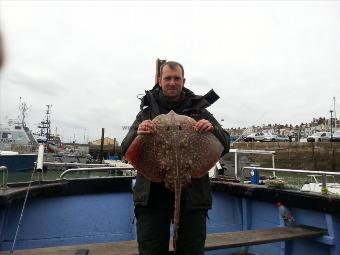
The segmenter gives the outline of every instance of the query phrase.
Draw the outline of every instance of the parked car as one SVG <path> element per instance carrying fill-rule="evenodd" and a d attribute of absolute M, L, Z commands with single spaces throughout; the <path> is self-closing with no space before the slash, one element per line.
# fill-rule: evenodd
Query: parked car
<path fill-rule="evenodd" d="M 340 130 L 335 131 L 332 135 L 333 136 L 328 136 L 321 138 L 321 141 L 325 141 L 330 142 L 330 141 L 335 142 L 340 142 Z"/>
<path fill-rule="evenodd" d="M 340 130 L 338 130 L 334 132 L 331 139 L 332 142 L 340 142 Z"/>
<path fill-rule="evenodd" d="M 261 141 L 268 142 L 273 142 L 277 140 L 277 135 L 276 135 L 269 133 L 264 133 L 264 139 Z"/>
<path fill-rule="evenodd" d="M 326 137 L 322 137 L 319 139 L 323 142 L 340 142 L 340 130 L 338 131 L 336 131 L 331 135 L 329 131 L 329 135 L 325 136 Z"/>
<path fill-rule="evenodd" d="M 307 142 L 317 142 L 326 141 L 328 138 L 328 141 L 331 137 L 331 133 L 329 132 L 317 132 L 312 135 L 307 137 Z"/>
<path fill-rule="evenodd" d="M 281 142 L 289 142 L 290 140 L 288 136 L 284 135 L 276 135 L 276 141 Z"/>
<path fill-rule="evenodd" d="M 270 133 L 258 132 L 256 133 L 252 133 L 249 135 L 243 138 L 244 141 L 249 142 L 258 141 L 265 142 L 276 141 L 276 135 Z"/>
<path fill-rule="evenodd" d="M 261 141 L 264 140 L 264 133 L 262 132 L 259 132 L 255 133 L 251 133 L 251 134 L 246 136 L 244 139 L 245 143 L 246 142 Z"/>

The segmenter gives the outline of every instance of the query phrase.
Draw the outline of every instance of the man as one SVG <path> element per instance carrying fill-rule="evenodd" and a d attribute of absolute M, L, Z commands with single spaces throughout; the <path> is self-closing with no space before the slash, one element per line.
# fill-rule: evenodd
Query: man
<path fill-rule="evenodd" d="M 183 66 L 176 62 L 170 61 L 163 64 L 160 69 L 160 75 L 159 80 L 152 90 L 147 91 L 141 102 L 141 110 L 137 116 L 135 121 L 123 141 L 121 147 L 123 156 L 134 138 L 138 135 L 152 135 L 155 131 L 155 125 L 151 120 L 160 114 L 166 114 L 172 110 L 178 114 L 186 115 L 194 118 L 197 122 L 195 129 L 198 132 L 211 132 L 217 137 L 224 147 L 223 155 L 229 151 L 229 135 L 225 133 L 220 125 L 210 113 L 205 109 L 217 100 L 218 96 L 211 90 L 206 96 L 198 96 L 188 89 L 184 88 L 185 81 Z M 142 175 L 138 173 L 134 193 L 135 213 L 137 221 L 137 238 L 140 255 L 164 255 L 168 254 L 170 231 L 169 231 L 174 209 L 174 193 L 164 187 L 164 183 L 152 183 Z M 206 222 L 207 210 L 211 208 L 211 192 L 209 184 L 209 177 L 207 173 L 203 178 L 192 179 L 190 184 L 182 191 L 181 201 L 180 220 L 178 233 L 177 248 L 176 254 L 181 255 L 199 255 L 204 253 L 204 247 L 206 236 Z"/>

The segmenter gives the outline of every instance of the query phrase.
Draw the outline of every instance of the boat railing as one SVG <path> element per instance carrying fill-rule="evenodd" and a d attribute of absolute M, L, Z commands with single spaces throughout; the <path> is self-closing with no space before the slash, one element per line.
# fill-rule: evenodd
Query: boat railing
<path fill-rule="evenodd" d="M 318 177 L 321 177 L 322 179 L 322 175 L 310 174 L 312 175 L 308 175 L 306 176 L 310 177 L 311 183 L 315 183 L 318 184 L 319 182 Z M 326 177 L 330 177 L 330 179 L 332 179 L 335 184 L 336 181 L 334 176 L 333 174 L 331 175 L 326 175 Z"/>
<path fill-rule="evenodd" d="M 62 172 L 59 178 L 62 179 L 68 179 L 64 176 L 70 173 L 81 172 L 107 172 L 116 171 L 114 172 L 121 171 L 132 171 L 136 169 L 132 167 L 95 167 L 93 168 L 77 168 L 65 170 L 66 171 Z"/>
<path fill-rule="evenodd" d="M 316 175 L 320 175 L 322 178 L 322 189 L 327 189 L 327 176 L 331 175 L 334 176 L 339 176 L 340 178 L 340 172 L 336 172 L 318 171 L 311 170 L 291 169 L 271 168 L 260 167 L 254 166 L 246 166 L 242 168 L 242 175 L 240 179 L 240 183 L 244 183 L 245 179 L 245 171 L 252 171 L 256 170 L 263 171 L 267 171 L 275 173 L 275 172 L 288 173 L 299 173 Z M 274 173 L 273 176 L 275 176 Z"/>
<path fill-rule="evenodd" d="M 236 149 L 230 149 L 229 153 L 234 153 L 234 159 L 235 165 L 234 172 L 236 179 L 238 175 L 238 158 L 239 154 L 250 154 L 263 155 L 267 155 L 271 156 L 272 160 L 272 167 L 275 168 L 275 158 L 276 152 L 274 151 L 258 150 L 254 150 Z M 275 172 L 273 174 L 275 177 Z"/>
<path fill-rule="evenodd" d="M 87 166 L 88 168 L 99 167 L 109 166 L 109 164 L 90 164 L 86 163 L 70 162 L 45 162 L 42 164 L 46 167 L 54 166 L 55 167 L 78 167 Z"/>
<path fill-rule="evenodd" d="M 2 172 L 2 182 L 0 188 L 3 189 L 7 189 L 8 172 L 8 170 L 6 166 L 0 166 L 0 172 Z"/>

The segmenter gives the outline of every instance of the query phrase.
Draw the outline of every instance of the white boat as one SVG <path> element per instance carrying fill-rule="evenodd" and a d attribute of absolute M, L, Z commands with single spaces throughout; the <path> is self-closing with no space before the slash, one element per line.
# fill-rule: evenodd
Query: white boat
<path fill-rule="evenodd" d="M 28 128 L 18 124 L 13 125 L 5 127 L 0 127 L 0 151 L 15 151 L 19 153 L 27 153 L 36 151 L 37 147 L 37 143 L 33 136 L 31 132 Z"/>
<path fill-rule="evenodd" d="M 0 166 L 6 166 L 9 172 L 16 171 L 25 171 L 33 169 L 37 156 L 37 143 L 34 139 L 29 129 L 21 125 L 15 124 L 17 125 L 5 127 L 0 127 Z"/>
<path fill-rule="evenodd" d="M 4 166 L 7 167 L 8 171 L 23 171 L 33 169 L 36 160 L 37 154 L 37 148 L 38 144 L 32 134 L 31 130 L 26 126 L 25 119 L 26 113 L 28 109 L 27 104 L 21 101 L 19 107 L 20 113 L 19 120 L 10 120 L 6 126 L 0 124 L 0 166 Z"/>
<path fill-rule="evenodd" d="M 322 175 L 318 175 L 312 174 L 314 175 L 308 175 L 309 178 L 310 176 L 310 181 L 309 181 L 303 185 L 304 186 L 300 189 L 303 191 L 307 191 L 320 193 L 323 192 L 322 183 Z M 327 179 L 326 188 L 328 193 L 332 193 L 340 195 L 340 183 L 336 183 L 335 178 L 333 175 L 327 175 Z M 331 182 L 328 181 L 332 180 L 331 181 Z"/>

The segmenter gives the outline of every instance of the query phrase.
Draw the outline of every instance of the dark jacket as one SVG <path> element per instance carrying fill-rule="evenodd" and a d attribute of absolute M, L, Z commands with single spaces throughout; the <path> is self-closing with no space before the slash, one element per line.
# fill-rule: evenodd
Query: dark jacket
<path fill-rule="evenodd" d="M 179 114 L 190 116 L 197 121 L 201 119 L 205 119 L 210 121 L 214 127 L 213 134 L 217 137 L 224 147 L 221 157 L 229 151 L 229 135 L 224 131 L 220 125 L 212 115 L 212 114 L 205 109 L 219 98 L 213 90 L 209 92 L 204 96 L 198 96 L 188 89 L 184 88 L 181 97 L 180 103 L 174 104 L 167 101 L 158 85 L 156 85 L 152 90 L 146 91 L 146 95 L 141 99 L 141 110 L 138 114 L 128 133 L 122 142 L 121 147 L 122 154 L 123 156 L 134 139 L 137 135 L 137 130 L 140 123 L 147 119 L 151 120 L 160 114 L 165 114 L 172 110 Z M 185 203 L 187 209 L 207 209 L 211 208 L 211 193 L 208 173 L 204 177 L 192 179 L 191 184 L 186 187 L 184 191 L 185 195 Z M 134 193 L 134 199 L 135 205 L 147 205 L 150 191 L 150 181 L 146 179 L 143 175 L 137 173 L 137 178 Z"/>

